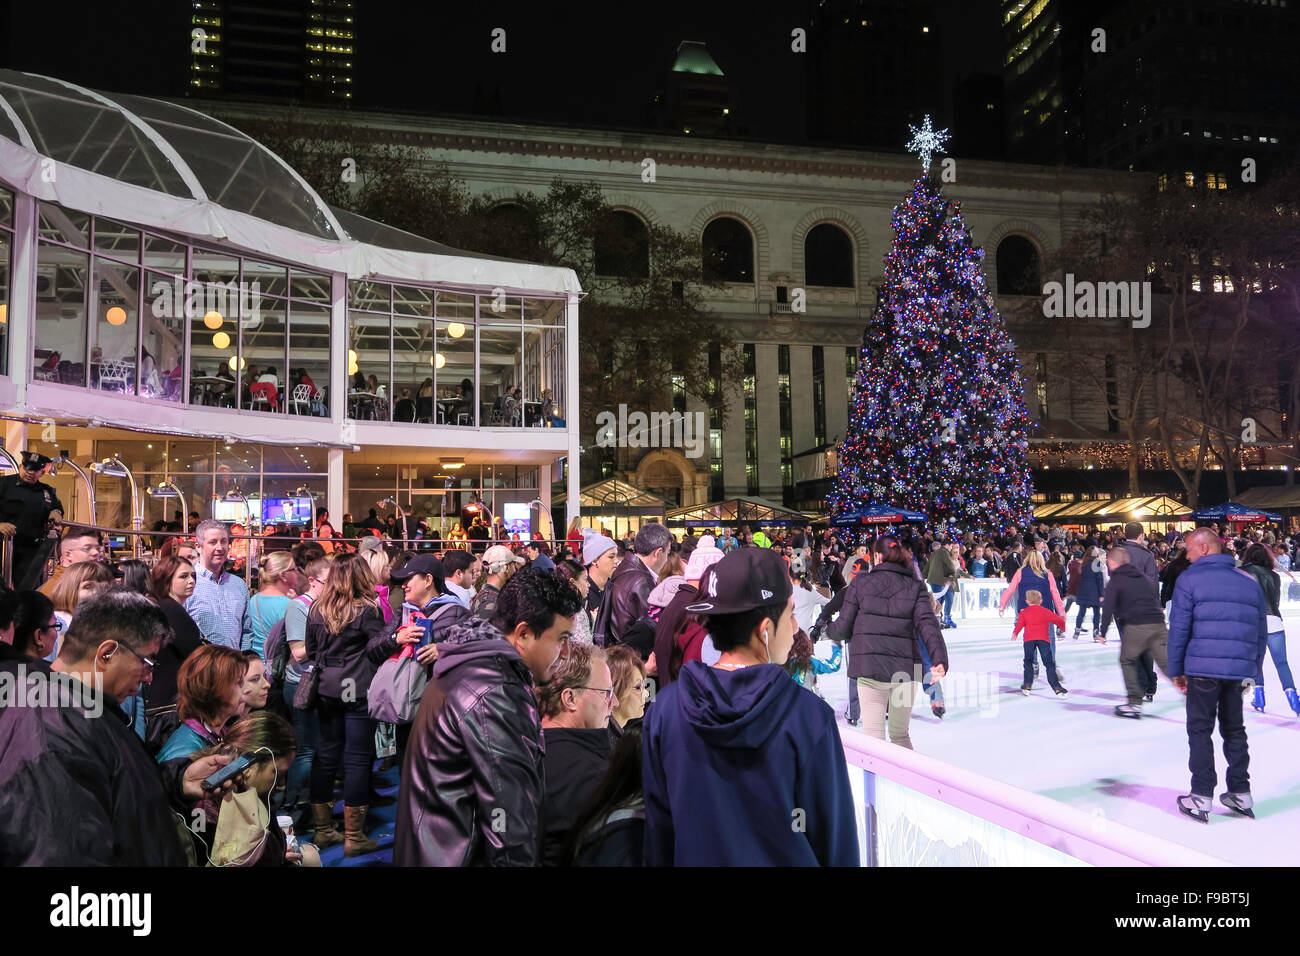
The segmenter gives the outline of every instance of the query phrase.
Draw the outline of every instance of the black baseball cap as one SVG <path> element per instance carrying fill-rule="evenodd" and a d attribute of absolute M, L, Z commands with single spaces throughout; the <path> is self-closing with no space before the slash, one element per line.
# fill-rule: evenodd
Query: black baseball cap
<path fill-rule="evenodd" d="M 33 471 L 41 469 L 50 464 L 53 459 L 39 453 L 32 451 L 22 451 L 22 464 L 25 469 Z"/>
<path fill-rule="evenodd" d="M 445 572 L 442 564 L 437 558 L 430 554 L 418 554 L 406 562 L 399 570 L 391 572 L 390 579 L 397 581 L 402 581 L 416 574 L 428 574 L 440 581 L 445 579 Z"/>
<path fill-rule="evenodd" d="M 745 612 L 763 606 L 786 602 L 792 594 L 792 586 L 784 560 L 775 552 L 765 548 L 742 548 L 730 552 L 706 570 L 698 591 L 705 601 L 685 607 L 685 611 L 705 615 L 721 615 Z"/>

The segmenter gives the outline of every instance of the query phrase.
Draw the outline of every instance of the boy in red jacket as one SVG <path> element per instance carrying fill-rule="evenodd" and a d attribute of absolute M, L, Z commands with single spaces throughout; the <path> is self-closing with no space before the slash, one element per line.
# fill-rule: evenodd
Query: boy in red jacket
<path fill-rule="evenodd" d="M 1030 590 L 1024 593 L 1027 606 L 1018 614 L 1012 636 L 1014 642 L 1024 630 L 1024 678 L 1021 691 L 1027 697 L 1032 688 L 1035 648 L 1041 658 L 1048 682 L 1058 696 L 1063 697 L 1068 696 L 1068 691 L 1060 684 L 1050 643 L 1050 626 L 1054 625 L 1061 629 L 1065 629 L 1065 618 L 1042 606 L 1042 594 L 1036 590 Z"/>

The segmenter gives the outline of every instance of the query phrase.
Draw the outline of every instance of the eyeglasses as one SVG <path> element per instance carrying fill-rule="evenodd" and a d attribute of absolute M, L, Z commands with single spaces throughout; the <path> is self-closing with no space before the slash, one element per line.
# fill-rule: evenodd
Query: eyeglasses
<path fill-rule="evenodd" d="M 613 687 L 603 689 L 582 685 L 580 685 L 574 689 L 584 689 L 594 691 L 601 694 L 607 703 L 612 698 L 614 691 Z"/>
<path fill-rule="evenodd" d="M 97 543 L 91 543 L 80 547 L 64 549 L 70 552 L 97 553 L 102 553 L 102 546 Z"/>
<path fill-rule="evenodd" d="M 126 650 L 144 664 L 152 671 L 156 665 L 154 661 L 142 655 L 127 645 L 117 641 L 118 647 Z"/>
<path fill-rule="evenodd" d="M 53 630 L 57 633 L 63 629 L 63 625 L 62 621 L 55 619 L 52 623 L 42 626 L 41 629 L 48 630 Z"/>

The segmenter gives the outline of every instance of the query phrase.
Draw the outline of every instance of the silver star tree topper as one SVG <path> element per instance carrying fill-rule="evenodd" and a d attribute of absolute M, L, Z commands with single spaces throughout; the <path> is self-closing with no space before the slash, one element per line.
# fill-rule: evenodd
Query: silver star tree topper
<path fill-rule="evenodd" d="M 909 124 L 909 128 L 913 136 L 905 148 L 909 151 L 917 153 L 921 160 L 924 171 L 928 175 L 932 154 L 943 151 L 943 143 L 950 138 L 947 130 L 933 130 L 931 122 L 931 117 L 927 114 L 924 118 L 922 126 L 918 128 Z"/>

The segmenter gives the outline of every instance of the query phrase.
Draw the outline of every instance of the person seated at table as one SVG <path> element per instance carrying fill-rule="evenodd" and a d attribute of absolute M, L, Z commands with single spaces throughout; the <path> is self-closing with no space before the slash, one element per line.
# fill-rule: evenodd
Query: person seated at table
<path fill-rule="evenodd" d="M 379 395 L 379 384 L 376 375 L 372 374 L 367 377 L 365 390 L 374 395 Z"/>
<path fill-rule="evenodd" d="M 363 392 L 367 390 L 367 380 L 364 374 L 359 369 L 353 376 L 352 381 L 351 390 L 355 392 Z"/>
<path fill-rule="evenodd" d="M 155 397 L 161 395 L 163 391 L 163 385 L 160 373 L 155 359 L 146 348 L 142 347 L 140 361 L 140 393 L 147 397 Z"/>
<path fill-rule="evenodd" d="M 453 411 L 453 422 L 460 425 L 462 415 L 466 416 L 465 424 L 474 425 L 474 385 L 471 379 L 467 378 L 462 380 L 459 386 L 457 402 Z"/>
<path fill-rule="evenodd" d="M 274 366 L 268 366 L 263 371 L 256 379 L 257 382 L 261 382 L 271 384 L 274 388 L 279 389 L 279 380 Z"/>

